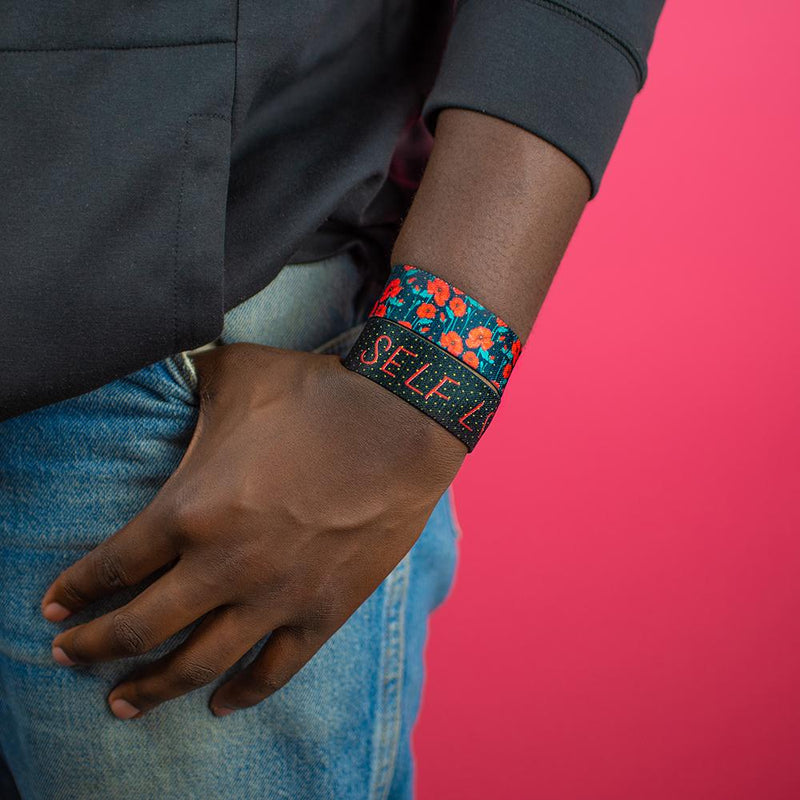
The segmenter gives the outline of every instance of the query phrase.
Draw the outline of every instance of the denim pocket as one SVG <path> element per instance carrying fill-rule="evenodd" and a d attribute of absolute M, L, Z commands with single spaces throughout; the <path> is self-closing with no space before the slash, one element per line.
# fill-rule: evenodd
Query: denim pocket
<path fill-rule="evenodd" d="M 196 400 L 198 385 L 197 373 L 189 351 L 182 351 L 164 359 L 153 366 L 161 370 L 166 378 L 177 390 L 183 399 L 190 402 Z M 348 353 L 360 334 L 365 323 L 361 322 L 336 335 L 316 348 L 312 352 L 320 354 L 333 354 L 343 357 Z"/>

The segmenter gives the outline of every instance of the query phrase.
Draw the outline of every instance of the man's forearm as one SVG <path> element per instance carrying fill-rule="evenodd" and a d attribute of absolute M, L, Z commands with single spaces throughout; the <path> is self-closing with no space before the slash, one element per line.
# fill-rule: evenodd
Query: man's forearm
<path fill-rule="evenodd" d="M 421 184 L 394 247 L 391 262 L 415 264 L 448 280 L 504 319 L 523 341 L 527 338 L 590 193 L 590 182 L 582 169 L 558 149 L 520 127 L 491 116 L 457 108 L 447 108 L 439 114 L 434 147 Z"/>

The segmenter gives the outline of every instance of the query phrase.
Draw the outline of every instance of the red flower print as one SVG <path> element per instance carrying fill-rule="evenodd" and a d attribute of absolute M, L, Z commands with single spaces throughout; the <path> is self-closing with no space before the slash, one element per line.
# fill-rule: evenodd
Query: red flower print
<path fill-rule="evenodd" d="M 499 389 L 501 388 L 499 382 L 495 380 L 492 380 L 491 383 L 497 387 Z"/>
<path fill-rule="evenodd" d="M 491 337 L 491 331 L 487 328 L 482 326 L 478 326 L 471 329 L 466 340 L 467 347 L 474 348 L 480 348 L 487 350 L 493 345 L 493 341 Z"/>
<path fill-rule="evenodd" d="M 502 374 L 504 378 L 508 379 L 511 373 L 512 369 L 512 365 L 510 364 L 506 364 L 503 369 Z"/>
<path fill-rule="evenodd" d="M 399 324 L 408 328 L 412 328 L 412 326 L 410 322 L 403 320 L 404 321 L 400 321 Z"/>
<path fill-rule="evenodd" d="M 450 295 L 450 287 L 445 281 L 439 278 L 435 278 L 434 280 L 429 280 L 427 284 L 427 289 L 428 293 L 433 295 L 434 301 L 437 305 L 441 306 L 445 304 Z"/>
<path fill-rule="evenodd" d="M 385 317 L 387 310 L 385 304 L 378 304 L 375 309 L 372 315 L 379 317 Z"/>
<path fill-rule="evenodd" d="M 503 327 L 507 327 L 506 323 L 500 318 L 498 317 L 497 316 L 496 321 L 497 325 Z"/>
<path fill-rule="evenodd" d="M 426 319 L 431 319 L 435 317 L 436 313 L 436 307 L 429 303 L 422 303 L 416 308 L 416 313 L 419 318 Z"/>
<path fill-rule="evenodd" d="M 422 333 L 426 333 L 431 329 L 427 326 L 420 329 Z"/>
<path fill-rule="evenodd" d="M 408 271 L 413 269 L 415 268 L 411 265 L 406 265 L 408 264 L 404 265 L 404 270 Z"/>
<path fill-rule="evenodd" d="M 401 283 L 399 278 L 394 278 L 385 286 L 382 294 L 380 300 L 381 301 L 388 299 L 388 298 L 397 296 L 401 290 Z"/>
<path fill-rule="evenodd" d="M 451 353 L 457 356 L 463 352 L 463 341 L 459 335 L 454 330 L 441 335 L 439 342 L 439 344 Z"/>
<path fill-rule="evenodd" d="M 466 351 L 462 356 L 462 360 L 470 366 L 477 369 L 479 365 L 478 357 L 472 351 Z"/>
<path fill-rule="evenodd" d="M 513 357 L 512 364 L 516 363 L 517 360 L 521 352 L 522 345 L 519 339 L 516 339 L 513 343 L 511 347 L 511 352 Z"/>
<path fill-rule="evenodd" d="M 458 297 L 455 297 L 450 300 L 449 305 L 450 309 L 456 317 L 462 317 L 466 312 L 466 305 L 462 299 Z"/>
<path fill-rule="evenodd" d="M 442 313 L 440 313 L 439 316 L 441 321 L 445 321 L 445 315 Z"/>

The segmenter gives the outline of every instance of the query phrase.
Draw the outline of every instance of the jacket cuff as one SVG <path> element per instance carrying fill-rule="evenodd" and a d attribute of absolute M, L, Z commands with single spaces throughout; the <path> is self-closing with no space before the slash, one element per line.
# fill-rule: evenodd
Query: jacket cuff
<path fill-rule="evenodd" d="M 568 7 L 548 0 L 463 0 L 459 4 L 437 79 L 423 106 L 422 118 L 429 131 L 434 134 L 438 112 L 447 107 L 459 107 L 480 112 L 509 121 L 548 141 L 574 160 L 588 175 L 594 197 L 636 93 L 644 83 L 647 65 L 641 53 L 613 32 Z"/>

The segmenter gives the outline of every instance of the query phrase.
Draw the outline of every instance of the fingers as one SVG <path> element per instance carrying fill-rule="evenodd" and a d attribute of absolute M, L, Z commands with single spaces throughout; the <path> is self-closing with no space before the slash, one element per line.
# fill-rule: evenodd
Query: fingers
<path fill-rule="evenodd" d="M 46 619 L 55 622 L 62 620 L 93 602 L 124 587 L 134 586 L 160 567 L 177 558 L 178 554 L 171 538 L 166 533 L 156 513 L 149 506 L 131 521 L 89 553 L 60 574 L 45 592 L 41 604 L 42 612 Z"/>
<path fill-rule="evenodd" d="M 308 662 L 324 643 L 327 638 L 314 631 L 304 629 L 284 627 L 274 631 L 264 647 L 253 663 L 220 687 L 211 698 L 211 710 L 218 716 L 224 716 L 236 710 L 257 704 L 280 689 Z"/>
<path fill-rule="evenodd" d="M 123 720 L 137 717 L 163 703 L 212 682 L 238 661 L 265 633 L 263 614 L 238 606 L 230 606 L 218 609 L 205 618 L 184 643 L 162 659 L 150 664 L 137 674 L 115 687 L 107 698 L 112 713 Z"/>
<path fill-rule="evenodd" d="M 83 664 L 143 654 L 181 630 L 220 604 L 220 598 L 206 590 L 202 593 L 197 589 L 198 581 L 193 577 L 191 568 L 178 561 L 178 564 L 154 582 L 127 604 L 85 624 L 76 626 L 58 634 L 53 641 L 53 658 L 63 665 Z"/>

